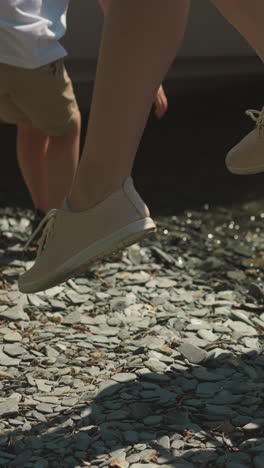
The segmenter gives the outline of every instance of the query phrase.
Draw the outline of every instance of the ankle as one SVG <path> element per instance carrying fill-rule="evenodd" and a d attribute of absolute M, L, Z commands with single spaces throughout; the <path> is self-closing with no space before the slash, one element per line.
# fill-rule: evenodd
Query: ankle
<path fill-rule="evenodd" d="M 73 211 L 84 211 L 92 207 L 106 199 L 108 196 L 123 185 L 123 181 L 119 183 L 107 181 L 107 183 L 96 184 L 86 184 L 85 187 L 81 187 L 81 184 L 78 184 L 78 187 L 74 187 L 68 199 L 69 208 Z"/>

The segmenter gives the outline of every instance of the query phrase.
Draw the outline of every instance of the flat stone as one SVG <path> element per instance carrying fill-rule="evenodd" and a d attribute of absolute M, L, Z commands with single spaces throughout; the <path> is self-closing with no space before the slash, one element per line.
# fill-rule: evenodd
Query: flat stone
<path fill-rule="evenodd" d="M 139 346 L 145 346 L 149 348 L 150 349 L 157 350 L 161 348 L 165 343 L 165 340 L 162 338 L 160 338 L 152 336 L 147 336 L 139 341 Z"/>
<path fill-rule="evenodd" d="M 5 345 L 3 349 L 5 353 L 12 357 L 21 356 L 28 354 L 27 350 L 21 346 L 14 344 L 7 344 L 9 345 Z"/>
<path fill-rule="evenodd" d="M 14 306 L 8 309 L 8 311 L 0 311 L 0 318 L 6 320 L 6 319 L 12 321 L 19 321 L 24 320 L 22 321 L 27 321 L 29 320 L 29 316 L 25 313 L 21 307 L 22 306 L 16 305 L 18 306 Z"/>
<path fill-rule="evenodd" d="M 224 376 L 222 375 L 216 374 L 216 373 L 212 371 L 212 372 L 209 371 L 204 368 L 201 367 L 199 368 L 194 369 L 193 374 L 194 377 L 201 381 L 217 382 L 218 381 L 224 380 Z"/>
<path fill-rule="evenodd" d="M 157 287 L 160 288 L 170 288 L 176 286 L 176 281 L 166 278 L 158 278 Z"/>
<path fill-rule="evenodd" d="M 68 407 L 75 406 L 78 402 L 78 398 L 74 398 L 66 397 L 68 398 L 64 398 L 61 402 L 62 406 L 70 406 Z"/>
<path fill-rule="evenodd" d="M 50 404 L 44 403 L 40 403 L 40 404 L 36 406 L 36 410 L 41 413 L 48 414 L 49 414 L 53 413 L 54 409 L 54 406 Z"/>
<path fill-rule="evenodd" d="M 156 425 L 161 423 L 163 419 L 163 416 L 159 415 L 151 415 L 153 416 L 148 416 L 143 419 L 144 424 L 149 426 Z"/>
<path fill-rule="evenodd" d="M 199 329 L 197 333 L 199 337 L 209 342 L 213 342 L 218 340 L 219 339 L 219 335 L 214 334 L 211 330 L 207 330 L 201 329 L 200 331 Z"/>
<path fill-rule="evenodd" d="M 221 348 L 215 348 L 209 351 L 208 352 L 206 361 L 209 363 L 212 360 L 221 362 L 226 360 L 229 358 L 233 358 L 234 356 L 232 353 L 232 352 L 225 350 Z"/>
<path fill-rule="evenodd" d="M 240 309 L 236 310 L 232 310 L 231 313 L 231 317 L 235 319 L 236 320 L 244 322 L 251 327 L 252 327 L 252 322 L 248 317 L 246 313 L 242 310 L 238 310 Z"/>
<path fill-rule="evenodd" d="M 127 382 L 133 381 L 137 378 L 136 374 L 132 373 L 120 373 L 116 374 L 111 377 L 114 381 L 122 383 Z"/>
<path fill-rule="evenodd" d="M 178 349 L 180 353 L 192 363 L 196 364 L 200 363 L 205 360 L 207 356 L 207 352 L 195 346 L 190 343 L 183 343 Z"/>
<path fill-rule="evenodd" d="M 63 319 L 62 323 L 66 325 L 69 325 L 78 324 L 82 322 L 82 316 L 80 312 L 76 311 L 72 312 L 65 317 Z"/>
<path fill-rule="evenodd" d="M 49 345 L 46 345 L 44 349 L 45 351 L 46 356 L 50 358 L 54 358 L 57 359 L 57 357 L 58 357 L 60 353 L 56 349 Z"/>
<path fill-rule="evenodd" d="M 213 326 L 213 329 L 215 333 L 230 333 L 230 328 L 224 325 L 225 324 L 217 323 L 216 325 L 216 322 Z"/>
<path fill-rule="evenodd" d="M 244 426 L 243 425 L 243 430 L 247 432 L 254 431 L 261 429 L 261 428 L 263 424 L 263 422 L 251 422 L 249 423 Z"/>
<path fill-rule="evenodd" d="M 18 412 L 18 401 L 14 398 L 9 398 L 1 402 L 0 403 L 0 415 L 1 417 L 5 417 L 11 415 L 15 416 Z"/>
<path fill-rule="evenodd" d="M 170 377 L 169 376 L 165 374 L 161 374 L 150 372 L 149 373 L 149 369 L 144 368 L 137 371 L 137 374 L 142 378 L 140 379 L 154 382 L 166 382 L 170 381 Z"/>
<path fill-rule="evenodd" d="M 212 330 L 211 329 L 211 325 L 208 323 L 202 320 L 197 319 L 195 318 L 191 319 L 191 322 L 188 326 L 187 324 L 186 330 L 189 331 L 198 331 L 202 329 Z"/>
<path fill-rule="evenodd" d="M 168 436 L 164 436 L 162 437 L 157 441 L 158 445 L 159 445 L 163 448 L 168 450 L 169 448 L 170 450 L 170 440 Z"/>
<path fill-rule="evenodd" d="M 44 392 L 50 392 L 52 388 L 52 385 L 47 384 L 47 381 L 43 379 L 35 379 L 35 384 L 36 384 L 39 391 Z"/>
<path fill-rule="evenodd" d="M 6 334 L 3 336 L 3 340 L 7 342 L 13 343 L 22 341 L 22 335 L 17 332 L 11 332 L 10 330 L 10 332 Z"/>
<path fill-rule="evenodd" d="M 237 281 L 241 281 L 245 280 L 246 276 L 242 271 L 232 270 L 234 271 L 229 271 L 227 272 L 227 276 L 229 279 Z"/>
<path fill-rule="evenodd" d="M 110 337 L 118 335 L 120 333 L 120 329 L 112 326 L 104 325 L 106 324 L 101 324 L 101 325 L 97 327 L 95 326 L 90 326 L 89 329 L 90 333 L 97 335 L 102 335 L 106 337 Z"/>
<path fill-rule="evenodd" d="M 16 359 L 11 357 L 4 353 L 0 351 L 0 366 L 15 366 L 19 365 L 20 361 L 20 359 Z"/>
<path fill-rule="evenodd" d="M 45 291 L 45 295 L 49 297 L 54 297 L 60 294 L 63 290 L 64 289 L 63 286 L 57 286 L 53 287 Z"/>
<path fill-rule="evenodd" d="M 216 394 L 219 390 L 219 385 L 218 383 L 210 382 L 203 382 L 198 385 L 196 389 L 196 393 L 200 395 L 212 395 Z"/>
<path fill-rule="evenodd" d="M 152 358 L 144 362 L 144 365 L 153 372 L 157 372 L 157 373 L 165 371 L 167 369 L 167 365 L 164 363 L 156 359 Z"/>
<path fill-rule="evenodd" d="M 46 403 L 50 403 L 55 405 L 59 403 L 59 397 L 52 396 L 39 394 L 34 394 L 34 400 L 36 400 L 40 402 Z"/>
<path fill-rule="evenodd" d="M 243 322 L 239 321 L 235 321 L 229 320 L 228 323 L 228 325 L 232 330 L 241 334 L 241 336 L 249 336 L 256 335 L 257 333 L 255 329 L 251 326 L 250 326 Z"/>

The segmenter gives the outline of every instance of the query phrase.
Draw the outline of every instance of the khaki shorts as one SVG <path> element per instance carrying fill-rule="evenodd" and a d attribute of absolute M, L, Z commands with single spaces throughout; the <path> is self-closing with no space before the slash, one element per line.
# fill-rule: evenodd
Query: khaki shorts
<path fill-rule="evenodd" d="M 71 81 L 68 75 L 64 65 L 63 59 L 33 70 L 0 64 L 0 119 L 8 123 L 19 124 L 31 123 L 49 135 L 60 135 L 64 133 L 78 111 L 78 106 L 74 94 Z"/>

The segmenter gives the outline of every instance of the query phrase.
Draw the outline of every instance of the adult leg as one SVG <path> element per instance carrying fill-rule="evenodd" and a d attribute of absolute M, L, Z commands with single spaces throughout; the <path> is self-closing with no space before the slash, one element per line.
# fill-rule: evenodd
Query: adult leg
<path fill-rule="evenodd" d="M 264 31 L 263 27 L 264 13 L 264 4 L 263 0 L 211 0 L 216 7 L 229 22 L 235 27 L 254 49 L 264 63 Z"/>
<path fill-rule="evenodd" d="M 235 27 L 254 49 L 262 61 L 264 61 L 264 31 L 263 27 L 264 13 L 264 4 L 263 0 L 211 0 L 212 2 L 229 22 Z M 261 111 L 253 110 L 247 112 L 256 123 L 256 128 L 249 133 L 237 144 L 229 151 L 226 157 L 226 165 L 230 172 L 243 175 L 264 172 L 264 135 L 263 131 L 264 125 L 264 107 Z"/>
<path fill-rule="evenodd" d="M 155 94 L 179 48 L 183 37 L 189 9 L 190 0 L 125 0 L 110 0 L 106 15 L 90 117 L 84 150 L 70 198 L 70 206 L 77 211 L 86 209 L 104 198 L 123 183 L 124 179 L 130 174 L 136 153 Z"/>

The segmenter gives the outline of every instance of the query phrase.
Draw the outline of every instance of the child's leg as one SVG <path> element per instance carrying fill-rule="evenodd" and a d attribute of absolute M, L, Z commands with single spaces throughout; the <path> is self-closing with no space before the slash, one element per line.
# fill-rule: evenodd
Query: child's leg
<path fill-rule="evenodd" d="M 45 213 L 48 209 L 47 185 L 46 180 L 46 155 L 49 142 L 49 137 L 39 129 L 30 123 L 17 125 L 17 156 L 18 162 L 22 175 L 32 199 L 35 208 Z"/>
<path fill-rule="evenodd" d="M 18 125 L 17 138 L 17 157 L 21 172 L 36 208 L 44 213 L 53 208 L 59 208 L 66 195 L 70 192 L 79 159 L 79 151 L 80 129 L 81 121 L 79 111 L 75 116 L 69 125 L 65 133 L 59 136 L 49 136 L 36 127 L 30 124 Z"/>
<path fill-rule="evenodd" d="M 264 30 L 263 26 L 264 14 L 264 4 L 263 0 L 211 0 L 212 2 L 228 21 L 236 28 L 255 50 L 259 57 L 264 61 Z"/>
<path fill-rule="evenodd" d="M 80 115 L 70 79 L 61 60 L 39 68 L 32 70 L 10 67 L 11 82 L 15 84 L 15 91 L 11 88 L 9 102 L 6 103 L 6 120 L 18 123 L 17 147 L 18 159 L 21 170 L 36 208 L 44 212 L 48 211 L 53 208 L 59 208 L 63 200 L 70 191 L 79 159 L 80 121 Z"/>
<path fill-rule="evenodd" d="M 65 197 L 71 190 L 75 173 L 79 162 L 79 146 L 80 138 L 81 120 L 80 113 L 76 112 L 75 116 L 69 125 L 65 133 L 59 136 L 50 136 L 45 159 L 45 167 L 47 194 L 47 211 L 53 208 L 59 208 L 61 205 Z"/>
<path fill-rule="evenodd" d="M 81 162 L 79 166 L 70 199 L 72 208 L 78 210 L 84 210 L 102 199 L 122 184 L 125 178 L 130 174 L 139 142 L 156 92 L 179 48 L 184 32 L 189 9 L 189 0 L 125 0 L 110 1 L 105 20 L 104 30 L 86 142 Z"/>

